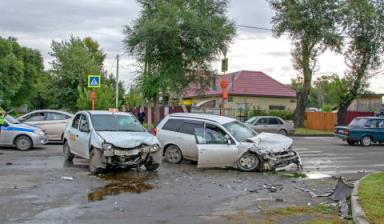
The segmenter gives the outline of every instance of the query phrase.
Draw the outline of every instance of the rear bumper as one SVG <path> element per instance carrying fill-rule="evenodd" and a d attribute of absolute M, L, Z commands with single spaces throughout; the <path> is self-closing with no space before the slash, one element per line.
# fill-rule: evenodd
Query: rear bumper
<path fill-rule="evenodd" d="M 356 137 L 354 137 L 343 135 L 336 135 L 336 137 L 344 141 L 348 141 L 346 140 L 351 141 L 359 141 L 360 139 Z"/>

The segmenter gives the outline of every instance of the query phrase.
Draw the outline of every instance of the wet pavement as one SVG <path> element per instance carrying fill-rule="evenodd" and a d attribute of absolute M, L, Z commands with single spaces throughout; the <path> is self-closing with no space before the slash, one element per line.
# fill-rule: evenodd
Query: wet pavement
<path fill-rule="evenodd" d="M 63 161 L 61 145 L 47 145 L 39 149 L 23 152 L 5 148 L 0 148 L 0 223 L 144 223 L 233 223 L 233 215 L 239 212 L 249 212 L 255 219 L 267 209 L 299 205 L 305 206 L 330 202 L 325 198 L 315 198 L 301 189 L 309 189 L 318 194 L 331 191 L 336 182 L 335 176 L 344 176 L 347 181 L 352 182 L 369 172 L 376 170 L 383 170 L 384 146 L 365 148 L 358 146 L 348 146 L 333 138 L 295 138 L 295 145 L 302 157 L 307 178 L 292 178 L 282 173 L 246 173 L 231 169 L 197 169 L 195 164 L 188 162 L 176 165 L 163 163 L 159 171 L 153 172 L 142 170 L 115 170 L 95 176 L 88 173 L 86 160 L 76 158 L 72 164 Z"/>

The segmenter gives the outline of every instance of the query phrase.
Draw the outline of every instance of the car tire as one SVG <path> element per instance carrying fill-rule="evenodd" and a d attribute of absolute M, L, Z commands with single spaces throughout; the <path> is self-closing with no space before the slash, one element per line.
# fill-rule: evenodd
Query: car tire
<path fill-rule="evenodd" d="M 63 151 L 64 159 L 67 161 L 71 161 L 74 159 L 74 155 L 75 154 L 71 153 L 69 145 L 67 141 L 65 141 L 63 147 Z"/>
<path fill-rule="evenodd" d="M 145 163 L 144 166 L 148 171 L 153 171 L 157 170 L 160 166 L 161 165 L 157 163 L 153 163 L 153 160 L 151 159 Z"/>
<path fill-rule="evenodd" d="M 89 166 L 89 170 L 92 174 L 96 174 L 100 173 L 105 170 L 104 169 L 99 167 L 95 166 L 95 160 L 97 159 L 96 156 L 97 156 L 95 152 L 95 150 L 96 150 L 98 149 L 93 149 L 90 151 Z"/>
<path fill-rule="evenodd" d="M 31 149 L 33 147 L 33 143 L 30 137 L 29 137 L 25 135 L 20 135 L 22 136 L 18 136 L 15 140 L 15 146 L 17 150 L 24 151 Z"/>
<path fill-rule="evenodd" d="M 360 142 L 362 146 L 367 147 L 371 145 L 372 144 L 372 140 L 370 136 L 366 136 L 362 137 L 362 138 Z"/>
<path fill-rule="evenodd" d="M 352 140 L 347 140 L 346 143 L 347 141 L 348 145 L 354 145 L 356 142 Z"/>
<path fill-rule="evenodd" d="M 281 130 L 280 129 L 278 133 L 282 135 L 287 136 L 288 134 L 288 132 L 286 130 L 282 129 Z"/>
<path fill-rule="evenodd" d="M 245 171 L 247 172 L 256 170 L 259 166 L 260 164 L 260 160 L 256 154 L 250 152 L 246 152 L 239 158 L 237 162 L 237 166 L 241 171 Z"/>
<path fill-rule="evenodd" d="M 173 164 L 177 164 L 181 162 L 183 160 L 183 156 L 181 150 L 175 145 L 168 145 L 170 146 L 166 147 L 164 154 L 165 158 L 166 161 Z"/>

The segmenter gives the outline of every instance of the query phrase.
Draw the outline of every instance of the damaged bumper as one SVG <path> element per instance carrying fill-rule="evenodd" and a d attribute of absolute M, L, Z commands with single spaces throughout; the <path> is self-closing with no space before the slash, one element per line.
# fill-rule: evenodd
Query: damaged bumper
<path fill-rule="evenodd" d="M 294 166 L 295 166 L 299 169 L 300 169 L 302 168 L 302 164 L 301 159 L 297 152 L 293 151 L 286 151 L 281 153 L 269 154 L 263 155 L 263 170 L 285 170 L 289 169 Z"/>

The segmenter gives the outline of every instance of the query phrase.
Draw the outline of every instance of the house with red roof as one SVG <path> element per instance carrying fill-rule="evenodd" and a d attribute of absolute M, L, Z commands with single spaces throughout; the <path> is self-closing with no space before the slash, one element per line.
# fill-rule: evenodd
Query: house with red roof
<path fill-rule="evenodd" d="M 184 103 L 190 105 L 194 108 L 215 108 L 219 109 L 221 106 L 221 101 L 222 91 L 220 87 L 220 82 L 225 79 L 228 83 L 227 92 L 228 90 L 228 98 L 225 103 L 225 109 L 257 109 L 269 111 L 272 110 L 288 110 L 293 111 L 296 106 L 296 92 L 291 88 L 281 83 L 262 72 L 256 71 L 239 71 L 223 75 L 216 75 L 211 88 L 204 92 L 198 91 L 198 89 L 190 88 L 187 91 L 184 98 Z"/>

